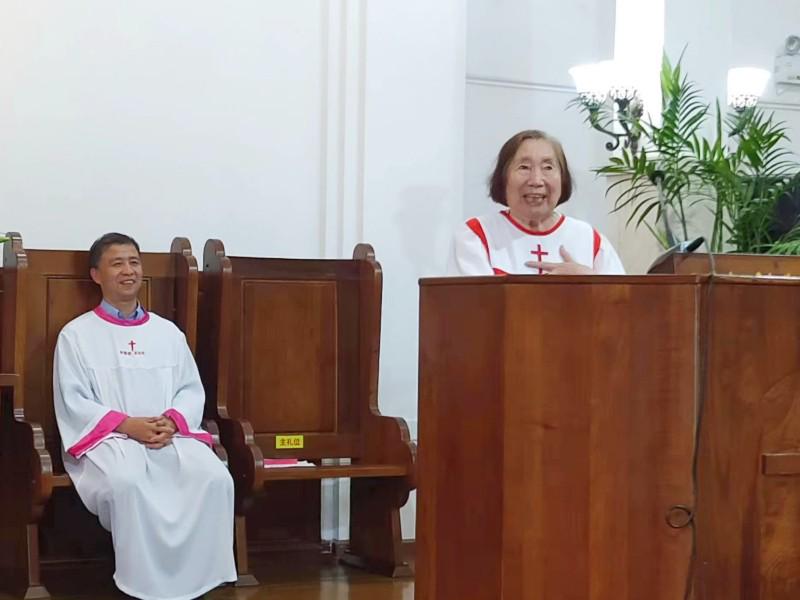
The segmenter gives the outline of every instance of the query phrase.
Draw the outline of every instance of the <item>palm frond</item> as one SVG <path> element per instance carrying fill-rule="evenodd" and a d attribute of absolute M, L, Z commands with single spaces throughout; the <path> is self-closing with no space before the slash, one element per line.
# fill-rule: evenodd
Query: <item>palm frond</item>
<path fill-rule="evenodd" d="M 783 195 L 800 186 L 800 167 L 788 147 L 787 125 L 759 107 L 726 113 L 717 99 L 713 106 L 703 100 L 701 91 L 681 70 L 682 55 L 674 65 L 664 54 L 660 73 L 662 108 L 660 124 L 655 124 L 650 117 L 628 121 L 642 137 L 638 152 L 623 148 L 593 172 L 615 179 L 607 186 L 606 197 L 614 197 L 613 212 L 625 211 L 628 225 L 647 227 L 663 245 L 669 234 L 665 214 L 677 214 L 684 236 L 688 230 L 687 211 L 693 208 L 706 208 L 714 215 L 710 243 L 713 251 L 721 251 L 726 245 L 743 252 L 764 252 L 800 246 L 800 232 L 793 238 L 770 239 L 770 233 L 776 204 Z M 589 125 L 613 131 L 615 115 L 610 102 L 591 110 L 577 100 L 570 104 L 581 108 Z M 704 135 L 709 119 L 713 119 L 710 138 Z"/>

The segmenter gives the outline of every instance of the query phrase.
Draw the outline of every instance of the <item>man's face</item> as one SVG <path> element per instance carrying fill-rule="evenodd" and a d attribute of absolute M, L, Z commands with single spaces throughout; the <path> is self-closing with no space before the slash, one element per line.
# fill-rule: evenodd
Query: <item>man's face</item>
<path fill-rule="evenodd" d="M 94 282 L 100 285 L 104 298 L 115 306 L 136 299 L 142 283 L 143 270 L 139 254 L 134 246 L 130 244 L 113 244 L 105 249 L 100 259 L 98 267 L 90 269 L 90 274 Z"/>

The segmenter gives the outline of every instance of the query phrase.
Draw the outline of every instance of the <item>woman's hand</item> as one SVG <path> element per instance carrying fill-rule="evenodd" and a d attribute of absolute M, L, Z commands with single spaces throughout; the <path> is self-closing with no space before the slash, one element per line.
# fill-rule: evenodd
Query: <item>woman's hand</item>
<path fill-rule="evenodd" d="M 562 245 L 559 250 L 563 263 L 557 263 L 537 261 L 529 261 L 524 264 L 531 269 L 538 269 L 545 274 L 568 275 L 589 275 L 594 273 L 592 269 L 576 262 Z"/>

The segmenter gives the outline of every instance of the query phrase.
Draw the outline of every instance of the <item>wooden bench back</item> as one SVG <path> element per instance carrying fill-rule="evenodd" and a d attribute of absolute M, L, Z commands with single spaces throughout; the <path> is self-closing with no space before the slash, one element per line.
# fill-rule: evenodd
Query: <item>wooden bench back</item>
<path fill-rule="evenodd" d="M 6 244 L 3 269 L 4 291 L 3 313 L 3 346 L 1 371 L 18 373 L 22 376 L 21 392 L 15 395 L 14 408 L 17 419 L 38 423 L 44 431 L 46 448 L 53 461 L 53 473 L 62 473 L 60 440 L 54 414 L 52 378 L 54 349 L 60 329 L 72 319 L 94 308 L 101 300 L 100 288 L 89 277 L 88 252 L 65 250 L 25 250 L 18 234 L 11 234 L 13 240 Z M 139 298 L 145 308 L 173 321 L 183 330 L 193 350 L 196 340 L 197 292 L 198 280 L 197 265 L 189 243 L 185 238 L 175 238 L 170 253 L 141 253 L 145 276 Z"/>
<path fill-rule="evenodd" d="M 377 387 L 380 329 L 381 271 L 370 246 L 360 245 L 353 260 L 322 260 L 228 257 L 220 240 L 206 242 L 201 280 L 198 362 L 207 389 L 207 416 L 247 420 L 253 428 L 255 442 L 265 457 L 291 456 L 312 459 L 347 457 L 358 460 L 364 453 L 364 423 L 377 414 Z M 282 447 L 276 437 L 284 435 L 303 435 L 303 448 Z"/>
<path fill-rule="evenodd" d="M 3 285 L 4 281 L 3 274 L 3 270 L 4 269 L 0 268 L 0 340 L 4 339 L 3 338 L 3 325 L 2 327 L 3 319 L 3 309 L 2 311 L 4 297 L 3 292 Z M 2 343 L 0 343 L 0 368 L 2 365 Z"/>

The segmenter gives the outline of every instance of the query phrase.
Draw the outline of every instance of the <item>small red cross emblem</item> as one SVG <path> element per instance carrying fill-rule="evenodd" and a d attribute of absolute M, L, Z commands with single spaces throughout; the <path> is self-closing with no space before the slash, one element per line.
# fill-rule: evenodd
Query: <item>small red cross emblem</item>
<path fill-rule="evenodd" d="M 133 352 L 136 344 L 136 342 L 132 340 L 127 344 L 131 347 L 131 352 Z"/>
<path fill-rule="evenodd" d="M 536 255 L 539 262 L 542 262 L 542 257 L 550 254 L 543 250 L 541 244 L 537 244 L 537 250 L 532 250 L 530 254 Z M 543 274 L 543 269 L 539 268 L 539 274 Z"/>

